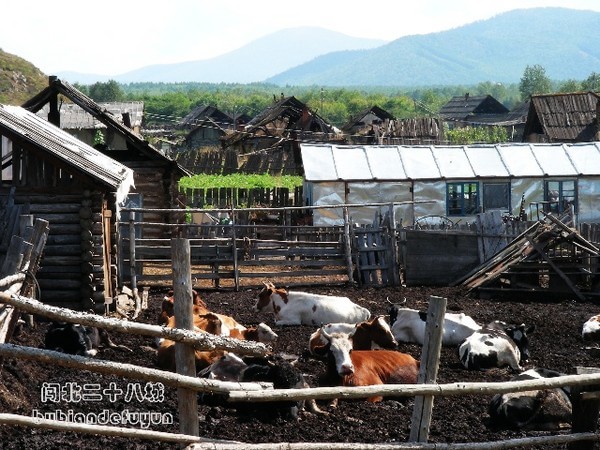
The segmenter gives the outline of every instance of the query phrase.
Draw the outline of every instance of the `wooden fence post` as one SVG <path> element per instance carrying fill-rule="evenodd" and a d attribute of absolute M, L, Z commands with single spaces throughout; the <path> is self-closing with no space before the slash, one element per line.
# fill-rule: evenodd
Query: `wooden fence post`
<path fill-rule="evenodd" d="M 597 385 L 593 386 L 571 386 L 572 418 L 572 424 L 571 433 L 591 432 L 595 433 L 598 428 L 598 420 L 600 408 L 600 399 Z M 568 450 L 592 450 L 598 448 L 596 441 L 584 441 L 570 442 L 567 447 Z M 576 367 L 576 375 L 595 373 L 599 373 L 600 369 L 596 368 Z M 594 395 L 589 395 L 593 392 Z"/>
<path fill-rule="evenodd" d="M 188 239 L 180 238 L 172 238 L 171 242 L 172 246 L 173 274 L 174 306 L 175 324 L 177 328 L 193 330 L 193 326 L 191 269 L 190 260 L 190 244 Z M 178 388 L 178 404 L 180 428 L 181 433 L 195 436 L 199 436 L 197 396 L 196 392 L 185 388 Z M 175 343 L 175 355 L 177 374 L 191 376 L 196 376 L 195 363 L 195 349 L 183 343 Z"/>
<path fill-rule="evenodd" d="M 446 309 L 447 299 L 442 297 L 430 296 L 424 342 L 422 350 L 418 383 L 435 383 L 437 376 L 441 348 L 444 316 Z M 411 421 L 411 428 L 409 438 L 409 442 L 426 442 L 428 439 L 434 396 L 430 395 L 428 396 L 416 396 Z"/>
<path fill-rule="evenodd" d="M 347 268 L 347 272 L 349 283 L 353 283 L 352 253 L 352 246 L 350 234 L 350 220 L 349 216 L 348 207 L 344 205 L 343 209 L 344 231 L 344 235 L 345 253 Z"/>

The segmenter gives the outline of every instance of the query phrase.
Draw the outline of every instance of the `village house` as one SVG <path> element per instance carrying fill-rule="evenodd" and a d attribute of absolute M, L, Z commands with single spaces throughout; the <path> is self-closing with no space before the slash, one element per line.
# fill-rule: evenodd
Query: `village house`
<path fill-rule="evenodd" d="M 107 156 L 45 120 L 21 107 L 0 105 L 0 145 L 2 157 L 2 167 L 0 183 L 0 226 L 2 239 L 0 253 L 3 257 L 12 234 L 17 234 L 20 214 L 29 214 L 49 222 L 49 233 L 40 266 L 36 274 L 42 301 L 78 310 L 98 308 L 102 310 L 106 301 L 109 305 L 117 293 L 116 224 L 127 197 L 134 188 L 134 172 L 123 164 Z"/>
<path fill-rule="evenodd" d="M 233 149 L 238 159 L 238 165 L 241 172 L 250 173 L 270 173 L 275 175 L 286 174 L 302 174 L 299 142 L 338 142 L 343 141 L 340 130 L 331 125 L 301 102 L 294 97 L 282 97 L 280 99 L 274 98 L 273 104 L 258 114 L 241 129 L 225 137 L 222 142 L 224 149 Z"/>
<path fill-rule="evenodd" d="M 599 125 L 600 109 L 599 94 L 591 92 L 536 95 L 532 95 L 523 137 L 523 142 L 588 142 L 600 140 L 600 129 Z"/>
<path fill-rule="evenodd" d="M 347 137 L 348 143 L 357 144 L 376 144 L 383 131 L 387 129 L 387 124 L 391 121 L 395 120 L 394 116 L 376 105 L 362 111 L 350 119 L 348 123 L 341 128 Z"/>
<path fill-rule="evenodd" d="M 63 116 L 60 109 L 59 99 L 63 98 L 78 106 L 95 120 L 106 126 L 104 142 L 93 146 L 107 156 L 133 170 L 135 190 L 129 193 L 125 205 L 131 207 L 142 207 L 150 209 L 182 208 L 178 186 L 179 178 L 190 174 L 186 169 L 154 147 L 131 127 L 137 122 L 123 118 L 126 116 L 113 114 L 68 83 L 51 75 L 48 87 L 22 105 L 26 110 L 37 113 L 46 106 L 48 111 L 47 120 L 57 126 L 62 128 L 61 120 Z M 164 212 L 146 212 L 143 219 L 150 222 L 171 223 L 174 219 Z M 164 228 L 157 228 L 146 232 L 155 237 L 163 237 Z M 121 220 L 127 220 L 124 215 Z M 69 129 L 65 131 L 78 131 Z"/>

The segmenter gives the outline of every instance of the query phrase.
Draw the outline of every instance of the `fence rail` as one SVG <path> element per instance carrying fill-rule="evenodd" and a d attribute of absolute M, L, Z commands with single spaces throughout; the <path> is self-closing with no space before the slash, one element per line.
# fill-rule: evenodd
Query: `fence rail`
<path fill-rule="evenodd" d="M 470 394 L 477 395 L 492 395 L 498 393 L 517 392 L 566 386 L 592 387 L 600 384 L 600 373 L 561 376 L 554 378 L 492 383 L 454 383 L 442 384 L 428 383 L 413 385 L 379 385 L 356 387 L 334 387 L 276 390 L 253 383 L 235 383 L 201 379 L 128 364 L 121 364 L 10 344 L 0 344 L 0 356 L 31 359 L 66 367 L 76 367 L 93 372 L 118 374 L 126 378 L 159 381 L 167 385 L 197 391 L 213 391 L 229 392 L 228 401 L 264 402 L 282 400 L 290 401 L 311 399 L 344 398 L 358 399 L 378 395 L 411 396 L 441 396 Z M 239 442 L 210 440 L 191 435 L 136 430 L 120 427 L 103 427 L 39 419 L 11 414 L 2 414 L 0 418 L 0 424 L 13 424 L 30 427 L 72 431 L 89 434 L 96 434 L 183 443 L 195 443 L 190 449 L 243 449 L 247 448 L 326 449 L 356 449 L 360 448 L 387 449 L 425 449 L 472 450 L 490 448 L 502 449 L 538 445 L 600 441 L 600 435 L 592 432 L 573 433 L 569 435 L 530 437 L 495 442 L 442 444 L 438 443 L 388 443 L 374 444 L 344 443 L 305 443 L 251 444 Z M 33 299 L 0 292 L 0 303 L 10 304 L 20 309 L 56 319 L 77 323 L 92 323 L 99 327 L 132 334 L 132 322 L 107 319 L 93 314 L 78 313 L 62 308 L 51 307 Z M 157 333 L 169 338 L 175 338 L 165 328 L 147 325 Z M 187 334 L 186 329 L 173 332 Z M 220 337 L 210 336 L 216 342 Z"/>

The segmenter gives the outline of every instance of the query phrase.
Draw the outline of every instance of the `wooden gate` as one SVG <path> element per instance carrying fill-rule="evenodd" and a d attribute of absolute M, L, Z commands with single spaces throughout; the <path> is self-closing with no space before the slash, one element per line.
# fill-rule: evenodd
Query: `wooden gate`
<path fill-rule="evenodd" d="M 352 252 L 355 257 L 355 269 L 356 267 L 355 279 L 360 285 L 381 287 L 392 285 L 397 285 L 399 277 L 395 254 L 395 237 L 386 227 L 372 226 L 367 226 L 353 229 L 353 248 Z"/>

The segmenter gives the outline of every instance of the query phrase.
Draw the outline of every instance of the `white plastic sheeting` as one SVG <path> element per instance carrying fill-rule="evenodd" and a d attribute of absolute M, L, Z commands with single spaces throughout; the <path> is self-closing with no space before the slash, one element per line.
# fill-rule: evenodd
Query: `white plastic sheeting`
<path fill-rule="evenodd" d="M 313 188 L 313 204 L 354 204 L 402 202 L 394 208 L 397 222 L 409 224 L 420 217 L 430 215 L 446 216 L 446 187 L 448 182 L 506 183 L 510 185 L 510 211 L 504 211 L 517 215 L 524 195 L 527 213 L 535 221 L 536 209 L 544 199 L 544 181 L 572 179 L 577 180 L 577 213 L 580 222 L 600 222 L 600 142 L 570 144 L 546 144 L 516 143 L 492 145 L 447 146 L 339 146 L 328 144 L 301 144 L 301 151 L 305 173 L 305 181 Z M 389 208 L 382 206 L 378 207 L 351 208 L 350 214 L 356 223 L 372 223 L 377 211 L 382 217 Z M 343 223 L 341 207 L 329 212 L 319 210 L 315 212 L 315 223 L 338 224 Z M 468 222 L 475 218 L 463 216 L 456 219 Z M 336 203 L 327 203 L 334 198 Z"/>
<path fill-rule="evenodd" d="M 569 144 L 540 144 L 518 143 L 491 145 L 451 146 L 349 146 L 325 144 L 300 144 L 306 181 L 349 181 L 353 180 L 370 181 L 374 180 L 461 179 L 479 177 L 521 177 L 574 176 L 579 174 L 600 175 L 600 142 Z"/>

